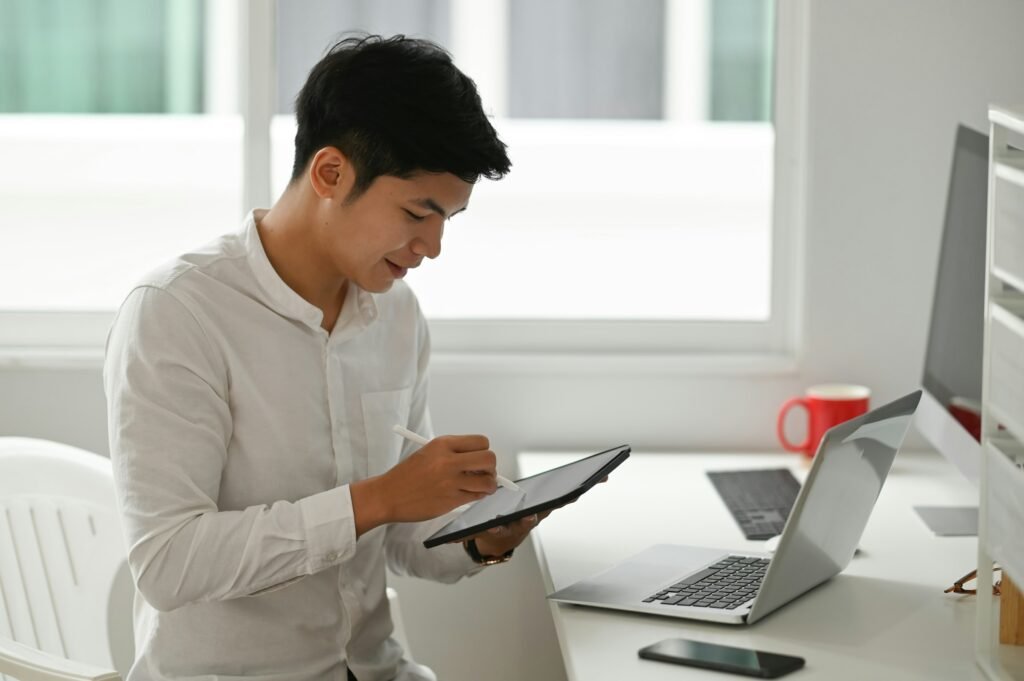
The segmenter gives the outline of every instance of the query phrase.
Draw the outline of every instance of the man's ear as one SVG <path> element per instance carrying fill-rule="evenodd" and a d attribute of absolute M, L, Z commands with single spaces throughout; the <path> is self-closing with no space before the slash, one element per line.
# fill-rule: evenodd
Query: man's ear
<path fill-rule="evenodd" d="M 335 147 L 328 146 L 320 149 L 314 156 L 310 162 L 307 176 L 311 186 L 316 194 L 321 198 L 342 201 L 347 197 L 355 183 L 355 173 L 352 165 L 341 151 Z"/>

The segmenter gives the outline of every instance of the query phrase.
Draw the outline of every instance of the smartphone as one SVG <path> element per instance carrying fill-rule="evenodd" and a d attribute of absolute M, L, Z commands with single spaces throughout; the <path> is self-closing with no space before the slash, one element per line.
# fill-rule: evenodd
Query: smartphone
<path fill-rule="evenodd" d="M 798 657 L 676 638 L 667 639 L 643 648 L 638 652 L 641 658 L 763 678 L 777 678 L 804 666 L 805 659 Z"/>

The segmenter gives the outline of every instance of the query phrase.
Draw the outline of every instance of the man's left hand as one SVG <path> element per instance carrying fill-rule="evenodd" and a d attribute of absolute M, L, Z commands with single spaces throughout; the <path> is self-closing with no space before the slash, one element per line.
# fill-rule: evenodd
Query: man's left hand
<path fill-rule="evenodd" d="M 545 518 L 549 515 L 550 511 L 534 514 L 501 526 L 495 527 L 470 538 L 475 540 L 479 553 L 484 556 L 500 556 L 515 548 L 521 544 L 532 530 Z"/>

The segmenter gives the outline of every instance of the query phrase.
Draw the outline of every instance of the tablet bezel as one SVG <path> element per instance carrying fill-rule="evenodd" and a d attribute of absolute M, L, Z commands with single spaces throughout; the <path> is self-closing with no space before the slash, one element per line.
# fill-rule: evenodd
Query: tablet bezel
<path fill-rule="evenodd" d="M 534 514 L 557 508 L 576 499 L 599 482 L 628 457 L 631 451 L 630 445 L 625 444 L 590 455 L 569 463 L 516 481 L 528 480 L 548 475 L 556 471 L 577 465 L 592 458 L 604 455 L 616 450 L 621 450 L 594 474 L 568 493 L 562 496 L 531 506 L 520 509 L 506 515 L 501 515 L 472 526 L 444 534 L 440 534 L 455 518 L 422 543 L 427 549 L 458 541 L 478 534 L 491 528 L 507 524 Z"/>

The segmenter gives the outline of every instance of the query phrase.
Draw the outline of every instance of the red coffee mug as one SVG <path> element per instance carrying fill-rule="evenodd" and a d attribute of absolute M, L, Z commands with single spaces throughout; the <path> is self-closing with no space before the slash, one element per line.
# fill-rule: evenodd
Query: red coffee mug
<path fill-rule="evenodd" d="M 867 412 L 869 407 L 870 390 L 865 386 L 840 384 L 817 385 L 807 389 L 805 396 L 790 399 L 781 406 L 777 422 L 777 432 L 780 443 L 787 451 L 800 452 L 809 457 L 813 457 L 826 431 L 832 427 Z M 785 420 L 789 410 L 798 405 L 804 407 L 808 413 L 808 438 L 800 444 L 791 443 L 786 437 L 784 429 Z"/>

